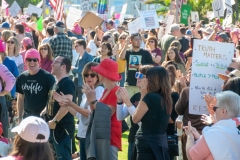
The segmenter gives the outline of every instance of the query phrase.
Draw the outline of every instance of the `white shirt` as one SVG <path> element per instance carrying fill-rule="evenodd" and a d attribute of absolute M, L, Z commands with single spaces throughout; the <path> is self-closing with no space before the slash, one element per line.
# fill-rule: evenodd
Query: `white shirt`
<path fill-rule="evenodd" d="M 12 57 L 8 56 L 7 57 L 15 62 L 17 67 L 22 64 L 23 64 L 23 59 L 22 55 L 18 55 L 20 56 L 15 57 L 17 56 L 10 56 Z"/>
<path fill-rule="evenodd" d="M 86 136 L 87 129 L 90 121 L 90 115 L 87 117 L 84 116 L 77 112 L 76 117 L 79 121 L 78 130 L 77 136 L 81 138 L 85 138 Z M 99 100 L 101 98 L 104 91 L 104 88 L 101 86 L 97 86 L 99 87 L 95 88 L 96 95 L 96 99 Z M 86 96 L 84 93 L 82 96 L 82 101 L 79 107 L 83 109 L 87 102 L 87 100 Z M 82 120 L 83 118 L 87 120 L 86 121 L 88 120 L 88 123 L 83 124 Z M 91 111 L 90 106 L 91 105 L 87 105 L 87 109 L 90 111 Z"/>
<path fill-rule="evenodd" d="M 90 50 L 89 54 L 93 56 L 96 56 L 97 51 L 97 47 L 95 43 L 94 44 L 94 40 L 90 40 L 88 43 L 87 48 L 91 49 Z"/>

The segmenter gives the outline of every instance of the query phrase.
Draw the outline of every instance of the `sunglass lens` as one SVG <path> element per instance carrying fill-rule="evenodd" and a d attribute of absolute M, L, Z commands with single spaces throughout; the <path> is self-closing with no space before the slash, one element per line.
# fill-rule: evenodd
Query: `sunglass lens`
<path fill-rule="evenodd" d="M 136 72 L 135 74 L 135 78 L 138 78 L 139 76 L 139 72 Z"/>
<path fill-rule="evenodd" d="M 234 68 L 229 67 L 226 69 L 230 72 L 231 72 L 236 69 Z"/>

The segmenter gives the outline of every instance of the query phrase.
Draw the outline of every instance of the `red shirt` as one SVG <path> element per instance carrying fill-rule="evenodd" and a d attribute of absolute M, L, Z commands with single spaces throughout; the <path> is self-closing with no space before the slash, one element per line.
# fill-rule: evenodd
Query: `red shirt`
<path fill-rule="evenodd" d="M 121 152 L 122 148 L 121 143 L 121 138 L 122 126 L 121 121 L 118 121 L 116 117 L 116 112 L 112 115 L 111 120 L 111 145 L 117 147 Z M 104 99 L 102 99 L 104 96 L 107 90 L 105 88 L 105 90 L 102 97 L 99 101 L 107 105 L 111 106 L 116 107 L 117 102 L 117 98 L 115 94 L 116 92 L 119 88 L 119 86 L 117 86 L 113 88 Z"/>

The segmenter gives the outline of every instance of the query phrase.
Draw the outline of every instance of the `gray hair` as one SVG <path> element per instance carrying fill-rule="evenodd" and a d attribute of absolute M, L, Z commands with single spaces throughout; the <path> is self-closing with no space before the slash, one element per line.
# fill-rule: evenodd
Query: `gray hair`
<path fill-rule="evenodd" d="M 216 95 L 217 103 L 217 107 L 220 107 L 225 109 L 229 112 L 226 113 L 231 117 L 229 118 L 234 118 L 239 116 L 240 114 L 240 96 L 237 94 L 231 91 L 225 91 L 223 92 L 217 93 Z"/>
<path fill-rule="evenodd" d="M 64 28 L 61 27 L 57 27 L 59 33 L 63 33 L 64 32 Z"/>
<path fill-rule="evenodd" d="M 170 32 L 172 32 L 176 30 L 180 30 L 180 28 L 178 24 L 175 23 L 171 25 L 170 28 Z"/>

